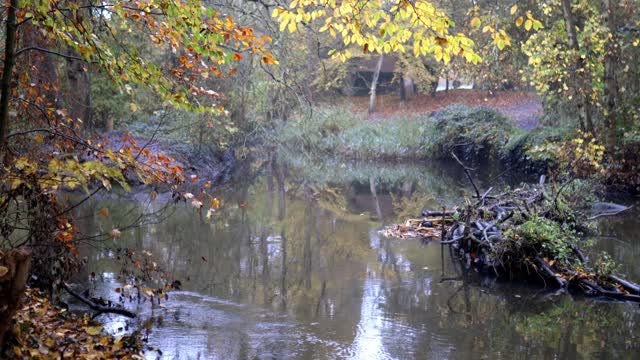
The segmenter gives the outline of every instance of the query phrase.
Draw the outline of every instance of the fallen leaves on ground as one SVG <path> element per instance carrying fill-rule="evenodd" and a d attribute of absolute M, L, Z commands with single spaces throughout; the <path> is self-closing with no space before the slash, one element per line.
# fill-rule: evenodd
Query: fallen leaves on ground
<path fill-rule="evenodd" d="M 100 324 L 89 319 L 88 315 L 80 316 L 71 313 L 50 303 L 48 299 L 33 289 L 27 289 L 22 307 L 16 314 L 13 327 L 13 339 L 8 343 L 7 358 L 27 359 L 143 359 L 141 336 L 134 334 L 122 336 L 113 336 L 106 333 Z"/>
<path fill-rule="evenodd" d="M 452 104 L 463 104 L 469 106 L 478 106 L 491 108 L 502 113 L 514 121 L 515 125 L 523 129 L 530 129 L 538 126 L 538 120 L 542 113 L 542 101 L 537 96 L 525 92 L 511 91 L 498 91 L 491 94 L 487 91 L 479 90 L 455 89 L 448 92 L 438 92 L 434 98 L 429 93 L 422 93 L 409 97 L 408 101 L 402 102 L 397 94 L 388 94 L 376 96 L 376 112 L 372 118 L 380 120 L 405 117 L 409 118 L 441 110 Z M 364 96 L 354 96 L 342 98 L 343 105 L 348 107 L 366 119 L 369 97 Z"/>

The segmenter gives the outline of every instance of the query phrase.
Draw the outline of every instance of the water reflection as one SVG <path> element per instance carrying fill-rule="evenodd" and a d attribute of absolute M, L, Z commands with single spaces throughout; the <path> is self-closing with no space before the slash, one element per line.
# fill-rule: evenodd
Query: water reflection
<path fill-rule="evenodd" d="M 149 343 L 162 349 L 164 358 L 197 359 L 293 358 L 298 359 L 349 358 L 359 359 L 530 358 L 632 358 L 637 350 L 640 310 L 631 304 L 585 302 L 565 296 L 549 296 L 536 287 L 518 286 L 479 276 L 450 258 L 446 248 L 413 240 L 388 240 L 377 233 L 384 223 L 415 214 L 425 206 L 437 207 L 458 201 L 465 191 L 459 184 L 460 174 L 443 166 L 389 166 L 335 163 L 311 164 L 273 157 L 252 167 L 254 173 L 235 178 L 232 188 L 220 188 L 218 195 L 226 204 L 209 221 L 187 206 L 174 206 L 163 221 L 125 233 L 116 243 L 106 243 L 98 249 L 85 249 L 91 260 L 89 269 L 103 275 L 96 291 L 111 296 L 119 285 L 113 274 L 118 271 L 108 256 L 108 247 L 149 248 L 172 276 L 183 281 L 184 291 L 172 293 L 165 309 L 139 305 L 142 320 L 150 330 Z M 134 199 L 111 197 L 89 205 L 83 211 L 85 233 L 118 227 L 145 207 Z M 636 275 L 640 269 L 615 240 L 606 244 Z M 127 323 L 118 317 L 101 317 L 111 330 L 125 329 Z M 611 234 L 637 251 L 639 246 L 630 233 Z M 98 209 L 108 207 L 110 218 L 99 217 Z"/>

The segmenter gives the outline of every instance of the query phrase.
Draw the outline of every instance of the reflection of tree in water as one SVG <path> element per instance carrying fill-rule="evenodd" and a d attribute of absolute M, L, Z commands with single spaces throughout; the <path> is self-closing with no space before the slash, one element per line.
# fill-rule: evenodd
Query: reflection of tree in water
<path fill-rule="evenodd" d="M 376 305 L 384 308 L 380 316 L 393 320 L 386 321 L 380 336 L 384 339 L 387 351 L 394 354 L 418 354 L 427 358 L 475 358 L 487 355 L 510 358 L 518 351 L 518 358 L 634 358 L 637 341 L 637 332 L 639 328 L 640 312 L 631 304 L 616 304 L 581 301 L 562 294 L 554 297 L 536 287 L 518 287 L 468 271 L 458 262 L 451 262 L 446 253 L 440 253 L 440 246 L 429 245 L 421 250 L 427 254 L 416 255 L 416 246 L 406 247 L 405 243 L 395 241 L 395 246 L 388 247 L 384 240 L 380 240 L 379 255 L 391 269 L 392 254 L 406 254 L 414 270 L 406 274 L 401 280 L 393 276 L 381 276 L 385 280 L 379 283 L 381 301 Z M 444 255 L 443 271 L 416 271 L 421 263 L 433 265 L 440 254 Z M 405 260 L 396 258 L 395 265 L 401 265 Z M 439 279 L 452 279 L 443 282 Z"/>
<path fill-rule="evenodd" d="M 577 301 L 568 297 L 560 297 L 545 303 L 531 304 L 526 311 L 516 312 L 513 317 L 516 330 L 524 339 L 526 343 L 535 344 L 536 349 L 527 349 L 533 355 L 540 355 L 557 354 L 559 358 L 611 358 L 620 359 L 636 357 L 638 345 L 638 327 L 640 323 L 640 316 L 632 304 L 617 304 L 589 301 Z"/>

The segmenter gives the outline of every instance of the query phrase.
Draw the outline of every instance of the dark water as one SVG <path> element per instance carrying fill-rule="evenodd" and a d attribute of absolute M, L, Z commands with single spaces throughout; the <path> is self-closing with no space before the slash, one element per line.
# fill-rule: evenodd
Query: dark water
<path fill-rule="evenodd" d="M 640 307 L 633 304 L 596 301 L 551 294 L 538 287 L 499 282 L 467 271 L 438 244 L 385 238 L 377 232 L 385 225 L 413 216 L 425 207 L 438 208 L 458 202 L 467 190 L 464 175 L 444 164 L 403 165 L 312 163 L 300 159 L 254 162 L 235 177 L 231 185 L 217 190 L 225 205 L 209 219 L 187 205 L 176 205 L 148 219 L 151 225 L 125 232 L 117 241 L 109 240 L 85 251 L 91 261 L 85 275 L 94 271 L 99 277 L 94 285 L 96 293 L 115 298 L 115 288 L 123 286 L 115 277 L 118 270 L 107 249 L 123 246 L 148 249 L 172 277 L 182 280 L 183 290 L 172 292 L 163 308 L 142 304 L 135 309 L 141 314 L 131 328 L 142 323 L 149 333 L 149 344 L 160 348 L 164 354 L 149 352 L 148 358 L 187 359 L 494 359 L 542 359 L 639 358 Z M 640 267 L 634 258 L 640 251 L 638 211 L 633 211 L 601 224 L 602 237 L 596 239 L 596 248 L 606 250 L 624 265 L 621 270 L 640 281 Z M 85 232 L 123 227 L 140 213 L 161 207 L 159 200 L 149 205 L 144 195 L 106 198 L 89 204 L 82 213 Z M 125 332 L 129 320 L 111 315 L 98 317 L 111 332 Z M 99 208 L 109 208 L 109 218 L 99 215 Z"/>

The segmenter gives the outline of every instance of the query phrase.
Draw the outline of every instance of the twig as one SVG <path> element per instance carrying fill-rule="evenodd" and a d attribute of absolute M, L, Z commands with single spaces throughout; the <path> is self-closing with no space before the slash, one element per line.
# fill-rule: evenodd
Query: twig
<path fill-rule="evenodd" d="M 465 166 L 463 162 L 456 156 L 454 152 L 450 152 L 453 157 L 459 164 L 464 170 L 465 173 L 467 177 L 474 189 L 476 193 L 476 196 L 479 200 L 481 197 L 480 192 L 473 179 L 471 175 L 470 170 L 467 166 Z"/>

